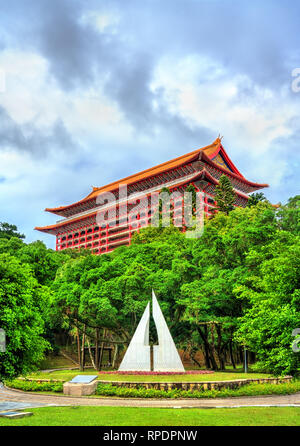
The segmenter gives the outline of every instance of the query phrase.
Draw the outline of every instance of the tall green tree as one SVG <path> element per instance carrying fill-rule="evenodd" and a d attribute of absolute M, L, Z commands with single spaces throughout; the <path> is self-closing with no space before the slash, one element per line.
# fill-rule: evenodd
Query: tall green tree
<path fill-rule="evenodd" d="M 247 204 L 248 207 L 254 206 L 258 204 L 259 202 L 267 200 L 264 194 L 265 193 L 260 192 L 258 193 L 253 193 L 249 195 L 249 198 Z"/>
<path fill-rule="evenodd" d="M 28 265 L 23 265 L 15 258 L 8 254 L 0 254 L 0 327 L 5 330 L 7 339 L 6 348 L 6 353 L 0 353 L 0 378 L 19 376 L 21 374 L 25 374 L 37 367 L 39 361 L 43 359 L 44 353 L 49 346 L 43 336 L 44 330 L 44 323 L 41 308 L 47 304 L 48 295 L 47 290 L 39 286 Z"/>
<path fill-rule="evenodd" d="M 236 339 L 252 350 L 256 352 L 258 361 L 257 368 L 280 375 L 289 374 L 297 374 L 300 369 L 300 355 L 292 350 L 292 343 L 294 339 L 292 335 L 293 330 L 300 327 L 300 238 L 283 231 L 277 231 L 275 240 L 266 246 L 259 252 L 255 247 L 248 253 L 245 263 L 251 273 L 246 276 L 240 285 L 236 284 L 234 291 L 238 297 L 249 302 L 248 307 L 239 321 L 239 327 L 236 333 Z"/>
<path fill-rule="evenodd" d="M 187 242 L 183 234 L 177 229 L 173 227 L 165 228 L 148 228 L 135 235 L 131 246 L 119 248 L 109 255 L 94 256 L 78 259 L 71 259 L 59 269 L 52 287 L 53 293 L 52 305 L 54 318 L 60 317 L 61 322 L 73 327 L 76 333 L 78 345 L 82 345 L 87 338 L 93 345 L 97 345 L 97 338 L 100 332 L 102 339 L 104 335 L 115 342 L 123 342 L 125 346 L 131 338 L 148 301 L 151 297 L 151 291 L 153 287 L 156 292 L 176 340 L 180 344 L 182 340 L 180 332 L 181 323 L 175 302 L 182 282 L 189 279 L 194 272 L 193 266 L 181 253 L 187 249 Z M 78 352 L 78 362 L 83 362 L 79 347 Z"/>
<path fill-rule="evenodd" d="M 20 239 L 24 239 L 25 237 L 25 235 L 18 232 L 18 230 L 17 226 L 10 224 L 6 222 L 0 222 L 0 238 L 11 239 L 9 238 L 16 237 Z"/>
<path fill-rule="evenodd" d="M 189 322 L 192 329 L 198 332 L 208 368 L 224 368 L 228 352 L 233 366 L 240 360 L 239 344 L 234 340 L 234 333 L 238 326 L 238 319 L 249 304 L 247 299 L 237 299 L 234 290 L 238 284 L 244 283 L 249 274 L 249 270 L 245 264 L 245 260 L 249 250 L 255 246 L 258 250 L 262 250 L 266 244 L 273 240 L 276 234 L 277 226 L 274 209 L 268 203 L 260 203 L 259 205 L 249 208 L 237 208 L 228 215 L 220 212 L 212 219 L 205 222 L 204 232 L 201 238 L 193 241 L 192 256 L 197 272 L 194 279 L 181 285 L 181 296 L 176 300 L 183 309 L 183 319 Z"/>
<path fill-rule="evenodd" d="M 232 185 L 229 179 L 226 175 L 222 175 L 220 178 L 219 183 L 216 187 L 216 193 L 215 197 L 216 205 L 216 209 L 221 212 L 225 213 L 227 216 L 234 208 L 235 196 Z"/>
<path fill-rule="evenodd" d="M 277 216 L 280 229 L 288 231 L 298 235 L 300 234 L 300 195 L 295 195 L 297 196 L 292 197 L 288 200 L 287 204 L 280 206 L 277 211 Z"/>

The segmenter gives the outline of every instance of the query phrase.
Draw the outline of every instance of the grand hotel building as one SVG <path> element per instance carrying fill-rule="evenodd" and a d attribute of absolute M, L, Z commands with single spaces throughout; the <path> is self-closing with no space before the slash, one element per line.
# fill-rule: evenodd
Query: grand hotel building
<path fill-rule="evenodd" d="M 104 186 L 96 187 L 84 198 L 72 204 L 55 208 L 46 208 L 46 211 L 57 215 L 61 218 L 53 225 L 35 228 L 36 230 L 55 235 L 56 239 L 56 250 L 87 248 L 97 255 L 110 252 L 119 246 L 130 244 L 133 233 L 150 224 L 155 209 L 151 209 L 150 199 L 148 206 L 139 212 L 133 224 L 127 216 L 118 211 L 123 208 L 119 195 L 119 184 L 126 184 L 129 197 L 138 199 L 140 195 L 150 197 L 150 193 L 157 193 L 163 188 L 167 188 L 172 192 L 177 191 L 182 193 L 191 184 L 199 191 L 203 192 L 205 214 L 209 216 L 215 204 L 215 190 L 221 176 L 225 174 L 230 180 L 235 192 L 235 206 L 246 206 L 248 199 L 248 194 L 268 186 L 267 184 L 259 184 L 248 180 L 240 173 L 227 154 L 219 137 L 212 144 L 127 177 Z M 117 218 L 114 225 L 107 223 L 105 227 L 97 223 L 97 213 L 104 210 L 105 203 L 99 206 L 99 196 L 105 192 L 110 192 L 114 194 L 117 206 Z M 182 204 L 174 202 L 173 218 L 176 219 L 178 212 L 182 213 Z M 129 212 L 133 205 L 128 205 Z"/>

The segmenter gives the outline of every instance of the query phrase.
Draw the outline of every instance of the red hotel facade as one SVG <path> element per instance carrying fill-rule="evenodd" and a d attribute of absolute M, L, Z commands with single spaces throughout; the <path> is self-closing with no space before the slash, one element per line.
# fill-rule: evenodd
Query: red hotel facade
<path fill-rule="evenodd" d="M 126 184 L 129 197 L 138 199 L 141 195 L 149 197 L 151 193 L 158 193 L 161 189 L 166 187 L 172 192 L 176 191 L 182 193 L 191 183 L 199 191 L 203 192 L 204 202 L 204 211 L 208 217 L 211 213 L 211 208 L 215 206 L 215 189 L 220 177 L 225 174 L 230 179 L 236 195 L 235 206 L 246 206 L 248 199 L 248 194 L 268 186 L 267 184 L 260 184 L 249 181 L 240 173 L 227 154 L 219 137 L 212 144 L 120 180 L 101 187 L 94 187 L 91 193 L 81 200 L 72 204 L 55 208 L 47 208 L 46 211 L 56 214 L 61 218 L 57 223 L 49 226 L 34 228 L 40 231 L 56 235 L 56 250 L 85 248 L 91 250 L 96 254 L 102 254 L 110 252 L 117 247 L 130 244 L 133 233 L 150 224 L 152 215 L 155 209 L 151 209 L 151 203 L 137 214 L 137 219 L 133 222 L 118 210 L 123 209 L 119 200 L 119 185 Z M 106 191 L 114 194 L 117 206 L 117 218 L 113 226 L 107 221 L 105 227 L 101 227 L 97 222 L 97 214 L 103 205 L 97 204 L 97 198 Z M 174 202 L 173 218 L 175 225 L 178 212 L 182 214 L 182 203 Z M 136 206 L 128 204 L 128 212 Z"/>

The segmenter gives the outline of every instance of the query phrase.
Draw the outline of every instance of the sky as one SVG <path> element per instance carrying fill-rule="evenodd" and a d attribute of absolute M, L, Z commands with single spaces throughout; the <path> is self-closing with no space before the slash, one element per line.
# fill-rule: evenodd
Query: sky
<path fill-rule="evenodd" d="M 263 192 L 272 203 L 286 202 L 288 198 L 300 193 L 299 149 L 300 131 L 300 78 L 294 76 L 300 64 L 299 2 L 272 0 L 113 0 L 11 0 L 0 4 L 0 220 L 16 224 L 29 242 L 39 239 L 54 249 L 55 240 L 53 236 L 34 231 L 35 226 L 54 224 L 60 217 L 44 212 L 45 208 L 70 204 L 81 199 L 90 193 L 92 186 L 101 186 L 209 144 L 220 134 L 224 148 L 237 167 L 248 180 L 271 185 Z"/>

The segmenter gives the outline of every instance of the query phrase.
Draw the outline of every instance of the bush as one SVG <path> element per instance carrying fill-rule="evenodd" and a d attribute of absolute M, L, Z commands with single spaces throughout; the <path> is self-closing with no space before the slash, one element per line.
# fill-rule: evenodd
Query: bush
<path fill-rule="evenodd" d="M 114 396 L 122 398 L 130 397 L 133 398 L 169 398 L 173 399 L 180 398 L 207 398 L 247 396 L 267 395 L 276 394 L 292 394 L 300 391 L 300 381 L 294 381 L 289 383 L 271 384 L 248 384 L 236 389 L 209 390 L 201 391 L 188 391 L 175 389 L 166 391 L 154 389 L 147 389 L 142 387 L 136 388 L 130 388 L 114 386 L 110 384 L 98 384 L 96 391 L 96 395 L 103 396 Z"/>
<path fill-rule="evenodd" d="M 7 381 L 9 380 L 4 381 L 6 386 L 25 391 L 37 391 L 54 392 L 58 393 L 63 391 L 63 382 L 59 382 L 50 380 L 51 381 L 46 382 L 27 380 L 14 379 L 14 380 Z"/>

